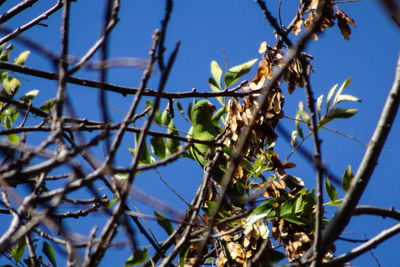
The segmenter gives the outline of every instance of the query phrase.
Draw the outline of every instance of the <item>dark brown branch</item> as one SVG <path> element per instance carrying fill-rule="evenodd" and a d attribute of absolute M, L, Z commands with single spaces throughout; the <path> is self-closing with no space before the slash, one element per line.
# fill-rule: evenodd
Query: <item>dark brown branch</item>
<path fill-rule="evenodd" d="M 393 208 L 386 209 L 378 207 L 362 205 L 361 206 L 357 206 L 354 212 L 354 215 L 373 215 L 380 216 L 384 218 L 391 218 L 400 221 L 400 211 L 398 211 Z"/>

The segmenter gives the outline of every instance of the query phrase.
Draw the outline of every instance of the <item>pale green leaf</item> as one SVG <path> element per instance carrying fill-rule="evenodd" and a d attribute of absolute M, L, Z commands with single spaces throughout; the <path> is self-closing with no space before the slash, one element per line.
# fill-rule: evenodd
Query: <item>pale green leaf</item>
<path fill-rule="evenodd" d="M 360 102 L 362 101 L 358 98 L 354 96 L 350 95 L 340 95 L 336 100 L 335 105 L 341 102 L 348 101 L 356 102 Z"/>
<path fill-rule="evenodd" d="M 320 121 L 321 117 L 321 108 L 324 96 L 325 95 L 320 95 L 317 100 L 316 102 L 317 112 L 318 118 Z"/>
<path fill-rule="evenodd" d="M 27 58 L 30 53 L 30 51 L 25 51 L 21 53 L 20 53 L 18 57 L 14 60 L 14 64 L 19 65 L 24 65 Z"/>
<path fill-rule="evenodd" d="M 226 88 L 233 84 L 241 77 L 249 72 L 251 68 L 257 60 L 258 59 L 254 59 L 239 65 L 235 66 L 229 69 L 225 75 L 224 79 Z"/>
<path fill-rule="evenodd" d="M 332 106 L 333 106 L 338 103 L 337 101 L 339 97 L 342 93 L 343 89 L 347 87 L 350 83 L 351 82 L 351 78 L 349 78 L 345 80 L 339 89 L 338 89 L 334 98 Z"/>
<path fill-rule="evenodd" d="M 39 93 L 39 90 L 35 89 L 36 90 L 32 90 L 28 92 L 23 96 L 19 99 L 25 103 L 28 103 L 33 100 L 35 96 Z"/>
<path fill-rule="evenodd" d="M 327 96 L 326 103 L 326 114 L 328 111 L 330 106 L 331 100 L 332 97 L 338 85 L 339 84 L 335 84 L 330 90 Z"/>
<path fill-rule="evenodd" d="M 222 90 L 221 81 L 222 71 L 220 67 L 216 61 L 212 61 L 211 64 L 211 73 L 217 86 L 220 90 Z"/>

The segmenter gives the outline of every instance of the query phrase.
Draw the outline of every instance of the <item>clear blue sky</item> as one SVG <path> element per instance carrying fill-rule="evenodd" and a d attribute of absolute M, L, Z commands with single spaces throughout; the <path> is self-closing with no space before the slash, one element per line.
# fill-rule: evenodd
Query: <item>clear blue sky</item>
<path fill-rule="evenodd" d="M 382 107 L 393 80 L 396 61 L 399 53 L 400 36 L 398 29 L 385 13 L 377 1 L 364 0 L 357 3 L 341 4 L 341 8 L 355 20 L 357 27 L 352 30 L 351 40 L 347 41 L 342 38 L 337 27 L 330 29 L 320 36 L 319 41 L 310 43 L 305 51 L 315 57 L 313 63 L 312 85 L 316 96 L 327 93 L 334 84 L 339 83 L 352 76 L 352 83 L 345 89 L 346 93 L 359 97 L 363 102 L 350 104 L 360 112 L 352 119 L 334 122 L 328 126 L 367 143 L 376 125 Z M 170 53 L 176 41 L 181 40 L 181 49 L 166 87 L 166 91 L 189 91 L 193 88 L 204 92 L 210 90 L 207 81 L 210 76 L 210 61 L 215 60 L 224 65 L 224 49 L 231 67 L 254 58 L 259 58 L 258 49 L 262 40 L 273 45 L 274 39 L 273 31 L 254 1 L 230 0 L 176 1 L 167 34 L 167 53 Z M 131 57 L 147 59 L 153 31 L 159 27 L 164 13 L 163 1 L 148 0 L 144 1 L 122 1 L 120 21 L 111 36 L 110 57 Z M 396 168 L 399 160 L 400 126 L 397 119 L 361 204 L 400 208 L 400 200 L 398 192 L 400 185 L 400 174 Z M 102 27 L 103 1 L 81 1 L 72 4 L 71 39 L 70 53 L 79 59 L 97 39 Z M 323 143 L 322 147 L 323 159 L 333 173 L 340 177 L 349 163 L 356 171 L 366 147 L 356 142 L 330 132 L 322 131 Z M 161 176 L 189 202 L 200 181 L 202 172 L 195 162 L 183 159 L 177 163 L 159 170 Z M 184 211 L 186 207 L 160 180 L 156 172 L 152 171 L 138 176 L 134 185 L 164 201 L 179 211 Z M 96 89 L 68 85 L 68 93 L 79 116 L 91 119 L 100 119 Z M 396 222 L 386 219 L 365 216 L 354 219 L 347 228 L 344 237 L 357 239 L 370 238 Z M 48 27 L 37 26 L 24 34 L 55 52 L 60 51 L 60 30 L 61 12 L 59 11 L 47 21 Z M 39 88 L 39 94 L 34 104 L 38 105 L 56 94 L 56 83 L 18 74 L 22 82 L 21 92 Z M 396 236 L 372 251 L 382 266 L 393 266 L 398 263 L 397 256 L 400 237 Z M 109 82 L 134 87 L 139 86 L 142 69 L 117 69 L 109 71 Z M 315 170 L 299 155 L 295 154 L 292 159 L 298 166 L 289 173 L 303 178 L 308 188 L 314 188 Z M 52 1 L 39 1 L 40 2 L 5 25 L 12 28 L 28 21 L 50 7 Z M 304 99 L 304 90 L 297 88 L 294 94 L 290 95 L 284 89 L 285 101 L 284 111 L 287 116 L 295 117 L 298 101 Z M 129 250 L 110 249 L 102 266 L 121 266 L 129 256 Z M 70 229 L 86 235 L 94 225 L 104 221 L 104 216 L 79 221 L 79 229 L 75 229 L 78 221 L 71 220 Z M 126 112 L 132 98 L 109 94 L 108 103 Z M 282 20 L 287 24 L 295 13 L 298 1 L 283 1 Z M 48 61 L 33 53 L 28 59 L 27 66 L 53 71 Z M 128 166 L 132 157 L 125 147 L 133 145 L 133 139 L 125 138 L 123 146 L 118 156 L 118 164 Z M 359 266 L 377 266 L 372 255 L 368 253 L 350 263 Z M 282 139 L 277 144 L 277 151 L 282 159 L 290 153 L 290 146 Z M 356 244 L 338 242 L 337 249 L 339 255 Z M 0 6 L 1 14 L 19 1 L 11 0 Z M 97 79 L 97 73 L 81 71 L 76 76 Z M 149 88 L 157 88 L 159 73 L 155 73 L 149 84 Z M 177 119 L 179 129 L 188 130 L 191 126 L 181 119 Z M 294 130 L 294 122 L 283 118 L 282 123 L 290 130 Z M 117 121 L 124 115 L 112 110 L 112 118 Z M 14 55 L 26 49 L 15 43 Z M 0 221 L 0 233 L 6 229 L 8 222 Z M 139 203 L 144 213 L 151 213 L 152 209 Z M 276 15 L 276 1 L 267 1 Z M 160 230 L 156 236 L 161 240 L 166 237 Z M 121 232 L 116 240 L 122 241 L 125 234 Z M 245 79 L 254 78 L 255 69 Z M 328 209 L 327 217 L 331 218 L 333 209 Z M 36 141 L 41 138 L 33 135 L 32 140 Z M 142 239 L 139 245 L 147 245 Z M 188 102 L 181 101 L 185 108 Z M 312 148 L 311 142 L 306 147 Z M 102 147 L 97 151 L 102 154 Z"/>

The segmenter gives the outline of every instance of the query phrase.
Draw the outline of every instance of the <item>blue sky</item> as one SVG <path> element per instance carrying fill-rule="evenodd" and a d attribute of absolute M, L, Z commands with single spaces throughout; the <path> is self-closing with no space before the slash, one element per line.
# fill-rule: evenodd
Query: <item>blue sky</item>
<path fill-rule="evenodd" d="M 359 97 L 363 102 L 342 106 L 356 108 L 360 111 L 351 119 L 333 122 L 328 126 L 367 143 L 375 127 L 388 92 L 393 81 L 395 66 L 399 52 L 400 37 L 398 29 L 385 13 L 377 1 L 364 0 L 357 3 L 341 4 L 340 8 L 355 20 L 357 27 L 353 29 L 350 42 L 343 39 L 338 28 L 326 29 L 317 42 L 311 41 L 305 51 L 314 56 L 314 72 L 311 79 L 315 95 L 326 94 L 333 85 L 351 77 L 352 83 L 345 89 L 346 93 Z M 176 1 L 167 34 L 166 47 L 169 55 L 178 39 L 182 42 L 180 51 L 166 86 L 166 91 L 190 91 L 193 87 L 202 92 L 210 91 L 207 81 L 210 76 L 210 62 L 215 60 L 224 66 L 224 50 L 228 59 L 230 67 L 260 56 L 257 49 L 263 40 L 272 45 L 274 41 L 273 31 L 254 1 L 230 0 Z M 146 1 L 122 1 L 120 21 L 111 36 L 110 56 L 147 59 L 153 31 L 159 26 L 164 13 L 163 1 L 150 0 Z M 400 127 L 397 119 L 394 125 L 361 204 L 400 208 L 399 187 L 400 189 L 400 175 L 396 169 L 399 157 Z M 86 1 L 72 3 L 71 40 L 70 52 L 79 59 L 96 40 L 101 32 L 103 1 Z M 333 173 L 340 178 L 348 164 L 356 171 L 366 147 L 352 140 L 330 132 L 321 131 L 323 159 Z M 189 202 L 201 180 L 202 170 L 196 163 L 183 158 L 175 164 L 159 169 L 161 176 Z M 137 177 L 135 185 L 147 193 L 164 201 L 179 211 L 185 211 L 185 205 L 159 181 L 158 174 L 151 170 Z M 95 120 L 100 118 L 96 89 L 69 85 L 68 93 L 79 116 Z M 344 237 L 358 239 L 369 238 L 396 223 L 388 219 L 365 216 L 354 219 L 347 228 Z M 37 26 L 23 35 L 39 42 L 56 53 L 60 50 L 60 30 L 61 12 L 59 11 L 47 21 L 48 27 Z M 32 89 L 40 89 L 34 104 L 38 105 L 50 98 L 55 97 L 57 87 L 55 82 L 17 74 L 22 82 L 21 94 Z M 110 71 L 108 82 L 137 88 L 142 73 L 141 69 L 116 68 Z M 382 266 L 393 266 L 397 260 L 399 237 L 395 237 L 378 246 L 373 252 Z M 298 153 L 290 159 L 298 165 L 290 173 L 303 179 L 309 189 L 314 188 L 315 170 Z M 51 6 L 47 0 L 39 3 L 5 24 L 11 28 L 22 25 Z M 284 109 L 286 115 L 294 117 L 300 100 L 304 100 L 304 91 L 298 87 L 292 95 L 288 94 L 284 85 L 285 104 Z M 129 250 L 111 250 L 106 256 L 102 266 L 107 266 L 111 263 L 121 265 L 129 255 Z M 79 220 L 79 229 L 75 229 L 77 221 L 71 220 L 70 228 L 87 235 L 93 225 L 104 221 L 104 217 Z M 120 110 L 127 111 L 132 98 L 108 94 L 107 102 Z M 125 147 L 133 145 L 133 139 L 124 138 L 124 144 L 118 155 L 118 164 L 128 166 L 132 157 Z M 40 56 L 33 54 L 28 59 L 27 66 L 54 71 L 48 61 Z M 282 16 L 284 24 L 291 20 L 297 6 L 297 1 L 283 1 Z M 359 266 L 374 266 L 374 258 L 368 253 L 350 263 Z M 284 159 L 290 152 L 290 145 L 282 138 L 276 145 L 278 154 Z M 80 71 L 76 76 L 98 80 L 98 73 L 87 71 Z M 357 245 L 338 241 L 337 248 L 339 254 Z M 179 128 L 187 131 L 190 127 L 178 114 L 176 120 Z M 155 72 L 149 84 L 149 88 L 157 88 L 159 73 Z M 290 131 L 294 129 L 294 121 L 282 118 L 281 122 Z M 0 14 L 19 1 L 8 1 L 0 7 Z M 277 1 L 267 1 L 273 13 L 277 14 Z M 116 122 L 125 114 L 111 110 L 112 117 Z M 26 49 L 15 42 L 14 56 Z M 151 208 L 139 203 L 144 213 L 151 213 Z M 0 232 L 6 230 L 7 222 L 0 221 Z M 251 80 L 255 73 L 255 69 L 245 78 Z M 38 142 L 41 136 L 32 136 L 32 142 Z M 161 241 L 165 237 L 160 230 L 157 234 Z M 333 209 L 328 209 L 327 217 L 332 216 Z M 117 240 L 124 240 L 121 231 Z M 186 109 L 188 101 L 181 101 Z M 311 149 L 311 141 L 304 145 Z M 96 153 L 103 153 L 100 147 Z M 167 102 L 162 102 L 163 109 Z"/>

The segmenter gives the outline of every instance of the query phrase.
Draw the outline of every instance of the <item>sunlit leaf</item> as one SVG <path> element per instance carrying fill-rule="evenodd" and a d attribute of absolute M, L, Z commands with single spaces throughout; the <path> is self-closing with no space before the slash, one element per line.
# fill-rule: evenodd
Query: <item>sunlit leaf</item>
<path fill-rule="evenodd" d="M 28 103 L 33 100 L 35 96 L 39 93 L 39 90 L 35 89 L 36 90 L 32 90 L 28 92 L 22 97 L 19 99 L 25 103 Z"/>
<path fill-rule="evenodd" d="M 331 109 L 326 116 L 322 117 L 322 118 L 319 123 L 318 127 L 322 127 L 325 125 L 329 122 L 339 118 L 349 118 L 355 115 L 358 111 L 357 109 L 349 109 L 333 108 L 335 109 Z"/>
<path fill-rule="evenodd" d="M 208 82 L 213 92 L 220 92 L 220 89 L 219 89 L 217 84 L 215 80 L 213 78 L 209 78 Z M 225 105 L 225 104 L 223 100 L 223 97 L 217 97 L 217 99 L 224 107 Z"/>
<path fill-rule="evenodd" d="M 304 104 L 301 100 L 298 105 L 299 107 L 299 112 L 302 119 L 307 125 L 310 125 L 310 117 L 306 110 L 304 108 Z"/>
<path fill-rule="evenodd" d="M 265 203 L 264 203 L 255 208 L 251 213 L 246 219 L 246 225 L 251 225 L 253 224 L 260 219 L 268 218 L 274 216 L 275 216 L 275 212 L 272 207 L 272 204 L 269 202 Z"/>
<path fill-rule="evenodd" d="M 354 177 L 353 173 L 352 175 L 351 167 L 352 166 L 348 165 L 344 173 L 342 180 L 342 187 L 345 193 L 347 193 L 351 185 L 352 181 Z"/>
<path fill-rule="evenodd" d="M 297 129 L 297 134 L 300 138 L 304 139 L 304 137 L 302 129 L 300 126 L 302 120 L 301 119 L 301 115 L 299 110 L 296 114 L 295 121 L 296 131 Z"/>
<path fill-rule="evenodd" d="M 24 65 L 27 58 L 30 53 L 30 51 L 25 51 L 21 53 L 20 53 L 18 57 L 14 60 L 14 64 L 19 65 Z"/>
<path fill-rule="evenodd" d="M 325 183 L 325 187 L 328 195 L 332 202 L 333 202 L 337 200 L 338 193 L 336 189 L 331 183 L 328 177 L 326 177 Z"/>
<path fill-rule="evenodd" d="M 158 108 L 155 112 L 153 119 L 153 120 L 157 125 L 161 126 L 162 124 L 162 114 L 160 110 Z M 146 108 L 151 107 L 153 108 L 153 103 L 150 99 L 146 100 Z"/>
<path fill-rule="evenodd" d="M 317 112 L 318 118 L 320 121 L 321 117 L 321 108 L 324 96 L 325 95 L 320 95 L 317 100 L 316 102 Z"/>
<path fill-rule="evenodd" d="M 42 251 L 46 256 L 52 264 L 53 266 L 57 267 L 54 251 L 51 245 L 45 241 L 44 240 Z"/>
<path fill-rule="evenodd" d="M 254 59 L 240 65 L 235 66 L 229 69 L 225 75 L 224 79 L 225 83 L 225 87 L 228 87 L 233 84 L 241 77 L 249 72 L 251 68 L 257 60 L 258 59 Z"/>
<path fill-rule="evenodd" d="M 335 84 L 330 90 L 327 96 L 326 103 L 326 113 L 328 112 L 331 102 L 331 98 L 335 92 L 335 91 L 337 88 L 338 84 Z"/>
<path fill-rule="evenodd" d="M 267 42 L 265 41 L 261 43 L 259 49 L 258 53 L 259 52 L 261 54 L 265 52 L 267 48 Z"/>
<path fill-rule="evenodd" d="M 145 248 L 142 250 L 136 250 L 135 253 L 132 254 L 125 263 L 124 266 L 125 267 L 135 266 L 140 265 L 146 262 L 148 255 L 148 250 L 149 249 Z"/>
<path fill-rule="evenodd" d="M 332 106 L 333 106 L 338 103 L 337 101 L 339 97 L 342 93 L 343 90 L 350 84 L 351 80 L 351 78 L 347 78 L 349 79 L 346 79 L 337 91 L 333 101 Z"/>
<path fill-rule="evenodd" d="M 217 89 L 218 87 L 221 91 L 222 90 L 221 81 L 222 71 L 220 67 L 217 62 L 213 60 L 211 63 L 211 73 L 213 78 L 216 83 Z"/>
<path fill-rule="evenodd" d="M 167 156 L 169 152 L 169 154 L 172 154 L 178 151 L 180 146 L 180 141 L 174 138 L 167 138 L 166 140 Z M 167 127 L 168 127 L 167 133 L 169 133 L 175 135 L 179 135 L 178 132 L 175 127 L 173 120 L 172 119 Z"/>
<path fill-rule="evenodd" d="M 362 101 L 358 98 L 354 96 L 350 95 L 342 95 L 338 96 L 338 97 L 335 102 L 335 105 L 341 102 L 347 101 L 356 102 L 360 102 Z"/>
<path fill-rule="evenodd" d="M 53 98 L 48 100 L 38 108 L 40 109 L 40 110 L 47 113 L 51 111 L 55 106 L 56 100 L 56 98 Z"/>
<path fill-rule="evenodd" d="M 7 137 L 11 144 L 15 144 L 19 143 L 19 136 L 16 134 L 11 134 L 7 135 Z"/>
<path fill-rule="evenodd" d="M 170 235 L 173 233 L 173 228 L 171 223 L 167 217 L 166 217 L 161 213 L 157 211 L 154 211 L 154 216 L 155 214 L 158 223 L 166 232 L 169 236 Z"/>
<path fill-rule="evenodd" d="M 326 206 L 333 206 L 337 207 L 341 205 L 343 201 L 343 199 L 339 199 L 335 201 L 331 201 L 323 204 Z"/>
<path fill-rule="evenodd" d="M 298 131 L 297 130 L 293 130 L 295 131 L 292 131 L 291 135 L 291 139 L 290 142 L 292 147 L 295 147 L 297 143 L 296 139 L 298 135 Z"/>

